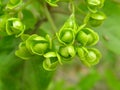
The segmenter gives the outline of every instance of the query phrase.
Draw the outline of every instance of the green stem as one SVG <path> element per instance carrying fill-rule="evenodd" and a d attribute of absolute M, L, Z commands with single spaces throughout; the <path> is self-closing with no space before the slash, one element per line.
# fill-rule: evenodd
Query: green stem
<path fill-rule="evenodd" d="M 86 13 L 80 8 L 78 8 L 77 6 L 75 7 L 81 14 L 86 15 Z"/>
<path fill-rule="evenodd" d="M 69 4 L 69 7 L 72 13 L 75 14 L 75 9 L 74 2 L 75 1 L 71 0 Z"/>
<path fill-rule="evenodd" d="M 55 33 L 57 30 L 56 26 L 52 18 L 46 5 L 47 4 L 44 4 L 44 8 L 46 16 L 52 27 L 53 32 Z"/>

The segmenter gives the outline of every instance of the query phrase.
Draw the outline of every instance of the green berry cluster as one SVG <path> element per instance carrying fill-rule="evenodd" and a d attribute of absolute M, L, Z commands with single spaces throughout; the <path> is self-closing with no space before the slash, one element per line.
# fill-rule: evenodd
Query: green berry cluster
<path fill-rule="evenodd" d="M 88 9 L 92 12 L 97 12 L 98 9 L 103 7 L 104 5 L 104 1 L 106 0 L 85 0 L 87 4 Z"/>
<path fill-rule="evenodd" d="M 64 60 L 71 60 L 76 54 L 84 64 L 90 67 L 90 66 L 94 65 L 98 63 L 101 57 L 101 53 L 96 49 L 91 47 L 98 43 L 99 38 L 98 34 L 94 31 L 91 29 L 86 27 L 86 24 L 85 24 L 78 26 L 75 21 L 75 16 L 73 13 L 70 17 L 59 31 L 57 34 L 58 39 L 61 44 L 59 48 L 59 51 L 58 51 L 63 61 Z"/>
<path fill-rule="evenodd" d="M 101 9 L 104 5 L 104 1 L 106 0 L 85 0 L 88 8 L 90 12 L 89 12 L 84 21 L 86 23 L 87 23 L 93 27 L 96 27 L 101 25 L 106 18 L 106 15 L 102 12 L 100 11 L 100 7 Z"/>
<path fill-rule="evenodd" d="M 93 30 L 86 25 L 96 26 L 94 27 L 101 25 L 104 19 L 105 19 L 105 15 L 101 12 L 98 9 L 102 7 L 104 3 L 104 0 L 85 0 L 85 1 L 90 12 L 88 14 L 85 18 L 83 24 L 81 25 L 79 25 L 76 23 L 75 12 L 74 4 L 72 4 L 72 9 L 73 9 L 72 13 L 68 19 L 61 28 L 61 29 L 56 32 L 55 36 L 57 40 L 54 41 L 53 38 L 51 38 L 49 34 L 42 36 L 35 34 L 30 35 L 24 33 L 25 29 L 25 25 L 22 23 L 20 18 L 18 17 L 12 17 L 15 16 L 6 10 L 12 10 L 18 6 L 22 3 L 22 0 L 9 0 L 9 2 L 5 5 L 0 7 L 6 8 L 2 10 L 4 13 L 8 12 L 5 14 L 0 15 L 0 32 L 5 34 L 6 35 L 15 35 L 15 37 L 19 37 L 23 40 L 22 41 L 19 45 L 18 50 L 16 50 L 15 55 L 25 60 L 29 60 L 36 57 L 43 57 L 44 60 L 42 62 L 43 68 L 46 70 L 51 71 L 55 70 L 58 65 L 59 64 L 63 65 L 62 64 L 71 60 L 77 55 L 82 63 L 89 67 L 94 65 L 98 63 L 101 57 L 101 53 L 95 48 L 93 48 L 94 44 L 95 46 L 99 40 L 99 37 L 97 33 Z M 57 6 L 57 4 L 56 3 L 60 0 L 45 0 L 46 2 L 52 6 Z M 58 42 L 56 46 L 56 41 Z M 2 3 L 1 0 L 0 3 Z"/>
<path fill-rule="evenodd" d="M 25 26 L 22 22 L 20 18 L 14 15 L 16 14 L 12 13 L 10 13 L 22 3 L 22 0 L 9 0 L 7 3 L 3 0 L 4 1 L 0 1 L 1 14 L 0 15 L 0 32 L 3 34 L 0 34 L 4 36 L 9 35 L 15 35 L 17 37 L 21 36 L 24 32 L 25 30 Z"/>

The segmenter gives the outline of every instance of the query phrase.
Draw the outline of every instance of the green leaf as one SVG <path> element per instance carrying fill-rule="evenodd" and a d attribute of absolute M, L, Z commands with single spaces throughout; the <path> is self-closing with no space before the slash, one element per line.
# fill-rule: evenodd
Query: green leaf
<path fill-rule="evenodd" d="M 119 90 L 120 88 L 120 83 L 118 79 L 118 78 L 113 71 L 109 70 L 108 69 L 105 73 L 105 80 L 110 89 L 111 90 Z"/>
<path fill-rule="evenodd" d="M 82 78 L 78 84 L 79 85 L 77 85 L 79 90 L 91 90 L 93 88 L 91 87 L 95 87 L 93 86 L 98 82 L 96 81 L 100 80 L 100 74 L 99 76 L 98 72 L 94 71 L 90 71 L 92 72 Z"/>
<path fill-rule="evenodd" d="M 120 16 L 119 18 L 120 14 L 120 7 L 115 3 L 110 0 L 106 0 L 106 1 L 105 5 L 103 9 L 107 16 L 107 18 L 102 26 L 98 28 L 99 36 L 100 34 L 100 39 L 102 42 L 106 47 L 108 49 L 116 54 L 120 55 L 120 47 L 119 49 L 120 45 L 120 29 L 119 31 L 120 25 L 119 27 L 120 20 Z"/>
<path fill-rule="evenodd" d="M 34 58 L 28 61 L 20 60 L 20 59 L 15 57 L 14 52 L 10 52 L 12 53 L 5 53 L 0 55 L 0 83 L 2 83 L 2 86 L 0 88 L 2 88 L 2 90 L 21 90 L 19 89 L 28 90 L 40 90 L 38 89 L 46 90 L 48 85 L 49 84 L 54 72 L 49 72 L 44 70 L 42 66 L 42 62 L 44 58 L 43 57 L 35 58 Z"/>
<path fill-rule="evenodd" d="M 23 22 L 25 25 L 27 30 L 30 29 L 32 29 L 34 26 L 36 22 L 36 19 L 33 14 L 30 10 L 25 9 L 22 11 L 23 15 Z"/>
<path fill-rule="evenodd" d="M 2 39 L 0 41 L 0 45 L 1 49 L 0 47 L 1 54 L 3 52 L 11 52 L 13 49 L 14 51 L 14 49 L 17 44 L 18 42 L 19 44 L 19 40 L 17 39 L 13 36 L 4 36 L 6 37 L 2 37 Z"/>

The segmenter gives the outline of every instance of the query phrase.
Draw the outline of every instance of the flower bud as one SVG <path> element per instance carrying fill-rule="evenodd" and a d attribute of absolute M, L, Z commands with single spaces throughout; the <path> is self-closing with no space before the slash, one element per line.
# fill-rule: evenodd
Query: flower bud
<path fill-rule="evenodd" d="M 70 17 L 68 19 L 64 24 L 62 28 L 60 29 L 69 28 L 70 28 L 75 32 L 77 28 L 77 23 L 76 25 L 75 16 L 73 12 Z"/>
<path fill-rule="evenodd" d="M 63 59 L 68 60 L 69 60 L 75 56 L 76 52 L 74 47 L 72 46 L 61 46 L 59 49 L 59 53 L 62 58 L 63 56 Z"/>
<path fill-rule="evenodd" d="M 69 28 L 65 28 L 67 29 L 64 29 L 59 33 L 58 38 L 59 41 L 64 44 L 73 44 L 74 42 L 74 38 L 75 40 L 74 32 Z"/>
<path fill-rule="evenodd" d="M 104 0 L 86 0 L 87 6 L 88 4 L 88 9 L 92 12 L 96 12 L 97 10 L 97 8 L 102 8 L 104 4 Z"/>
<path fill-rule="evenodd" d="M 60 42 L 61 43 L 65 45 L 69 45 L 73 44 L 75 39 L 75 35 L 77 28 L 75 20 L 75 17 L 73 13 L 69 18 L 64 24 L 63 26 L 57 34 L 58 39 Z"/>
<path fill-rule="evenodd" d="M 38 55 L 42 55 L 47 52 L 47 49 L 48 51 L 51 47 L 51 42 L 52 41 L 48 40 L 47 36 L 46 38 L 39 36 L 35 34 L 34 34 L 30 36 L 29 37 L 26 41 L 26 46 L 30 52 L 31 52 Z M 49 38 L 50 38 L 50 37 L 49 36 Z"/>
<path fill-rule="evenodd" d="M 22 3 L 22 0 L 9 0 L 8 5 L 7 3 L 7 8 L 10 9 L 12 9 L 16 7 Z"/>
<path fill-rule="evenodd" d="M 101 12 L 95 12 L 97 13 L 92 13 L 89 18 L 89 24 L 94 27 L 100 26 L 106 18 L 105 14 Z"/>
<path fill-rule="evenodd" d="M 8 35 L 12 35 L 15 34 L 17 36 L 15 37 L 19 37 L 22 33 L 23 34 L 25 29 L 25 25 L 18 19 L 20 18 L 11 18 L 7 20 L 6 25 L 6 31 Z"/>
<path fill-rule="evenodd" d="M 86 46 L 92 46 L 96 44 L 98 42 L 99 38 L 98 34 L 92 30 L 88 28 L 84 28 L 82 29 L 77 32 L 76 39 L 81 45 Z"/>
<path fill-rule="evenodd" d="M 19 45 L 19 49 L 17 51 L 16 49 L 15 55 L 25 60 L 29 60 L 32 56 L 32 55 L 28 50 L 26 47 L 25 42 L 21 42 Z"/>
<path fill-rule="evenodd" d="M 99 61 L 101 57 L 101 53 L 96 49 L 94 48 L 90 48 L 88 49 L 84 47 L 79 47 L 78 49 L 77 47 L 77 52 L 79 57 L 82 62 L 83 63 L 87 66 L 89 67 L 97 64 Z"/>
<path fill-rule="evenodd" d="M 44 53 L 45 60 L 43 62 L 43 68 L 46 70 L 51 71 L 55 70 L 60 60 L 61 63 L 61 59 L 59 55 L 55 52 L 49 52 L 45 54 Z"/>

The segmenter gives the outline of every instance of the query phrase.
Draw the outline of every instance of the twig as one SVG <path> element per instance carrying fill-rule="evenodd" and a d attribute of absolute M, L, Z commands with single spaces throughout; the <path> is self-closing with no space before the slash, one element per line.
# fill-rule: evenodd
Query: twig
<path fill-rule="evenodd" d="M 44 11 L 47 18 L 51 25 L 53 29 L 52 29 L 54 33 L 57 31 L 57 28 L 52 18 L 50 13 L 49 12 L 49 11 L 45 3 L 44 6 Z"/>
<path fill-rule="evenodd" d="M 54 13 L 58 13 L 63 14 L 70 15 L 70 12 L 65 11 L 60 9 L 51 9 L 51 12 Z"/>
<path fill-rule="evenodd" d="M 43 22 L 47 21 L 47 19 L 45 18 L 38 20 L 35 25 L 34 27 L 35 27 L 32 32 L 31 34 L 32 34 L 36 33 L 38 29 Z"/>

